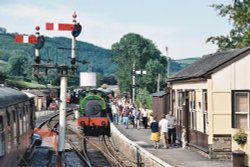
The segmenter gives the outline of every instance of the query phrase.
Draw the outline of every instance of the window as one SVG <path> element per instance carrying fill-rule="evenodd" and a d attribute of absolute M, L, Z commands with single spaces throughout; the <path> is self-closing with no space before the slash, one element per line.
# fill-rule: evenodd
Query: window
<path fill-rule="evenodd" d="M 189 125 L 191 129 L 196 130 L 196 100 L 195 91 L 193 90 L 194 91 L 189 91 L 189 108 L 190 120 L 189 124 L 190 123 Z"/>
<path fill-rule="evenodd" d="M 13 120 L 13 128 L 12 133 L 13 131 L 13 136 L 14 140 L 13 145 L 16 146 L 18 142 L 18 130 L 17 117 L 16 110 L 12 110 Z"/>
<path fill-rule="evenodd" d="M 177 121 L 178 125 L 182 125 L 182 121 L 183 109 L 183 104 L 185 101 L 184 96 L 184 92 L 180 91 L 178 91 L 177 94 Z"/>
<path fill-rule="evenodd" d="M 12 143 L 13 138 L 12 133 L 12 129 L 11 125 L 13 124 L 13 119 L 12 121 L 11 117 L 12 119 L 11 112 L 7 110 L 7 124 L 8 128 L 6 132 L 7 138 L 7 142 L 6 140 L 7 144 L 6 151 L 8 153 L 10 153 L 12 148 L 12 145 L 13 141 Z"/>
<path fill-rule="evenodd" d="M 202 97 L 202 104 L 203 120 L 203 132 L 207 134 L 208 134 L 208 111 L 207 96 L 207 90 L 203 90 Z"/>
<path fill-rule="evenodd" d="M 23 115 L 22 110 L 19 109 L 18 111 L 19 113 L 19 118 L 18 116 L 19 122 L 19 129 L 20 137 L 23 133 Z"/>
<path fill-rule="evenodd" d="M 233 119 L 233 128 L 248 130 L 250 130 L 249 121 L 250 123 L 249 112 L 249 91 L 234 91 L 233 94 L 233 115 L 232 113 Z"/>

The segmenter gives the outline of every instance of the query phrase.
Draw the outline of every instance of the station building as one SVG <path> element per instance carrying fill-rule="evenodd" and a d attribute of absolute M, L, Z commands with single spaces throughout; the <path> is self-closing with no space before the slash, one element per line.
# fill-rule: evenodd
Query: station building
<path fill-rule="evenodd" d="M 178 141 L 183 147 L 187 146 L 202 153 L 210 158 L 215 158 L 224 159 L 231 158 L 233 151 L 239 149 L 245 151 L 245 164 L 249 166 L 250 162 L 249 155 L 250 157 L 250 47 L 230 50 L 228 51 L 215 53 L 204 56 L 178 73 L 170 77 L 168 82 L 171 89 L 170 96 L 170 107 L 174 112 L 177 117 L 177 137 Z M 233 139 L 234 134 L 240 129 L 243 129 L 248 136 L 246 144 L 242 145 L 238 145 Z"/>

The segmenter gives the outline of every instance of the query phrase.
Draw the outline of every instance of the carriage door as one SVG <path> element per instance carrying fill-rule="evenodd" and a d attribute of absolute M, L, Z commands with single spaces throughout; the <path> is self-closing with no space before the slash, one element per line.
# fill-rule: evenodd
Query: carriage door
<path fill-rule="evenodd" d="M 0 157 L 4 156 L 5 152 L 5 148 L 4 145 L 5 147 L 5 142 L 4 129 L 3 116 L 0 116 Z"/>

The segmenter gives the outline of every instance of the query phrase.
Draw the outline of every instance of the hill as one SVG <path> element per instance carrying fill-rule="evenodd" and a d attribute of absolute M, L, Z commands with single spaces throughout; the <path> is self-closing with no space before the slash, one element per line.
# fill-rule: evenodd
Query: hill
<path fill-rule="evenodd" d="M 82 72 L 91 71 L 99 73 L 103 77 L 107 76 L 108 77 L 115 74 L 116 67 L 111 61 L 111 51 L 107 49 L 102 48 L 92 44 L 81 41 L 77 41 L 76 45 L 77 51 L 76 50 L 77 66 L 77 73 Z M 28 58 L 29 62 L 29 66 L 27 66 L 29 73 L 27 72 L 28 75 L 31 75 L 32 67 L 34 56 L 34 46 L 30 44 L 23 44 L 15 42 L 15 33 L 6 33 L 4 34 L 0 34 L 0 70 L 3 72 L 7 70 L 9 58 L 13 56 L 24 56 Z M 71 39 L 63 37 L 56 37 L 52 38 L 48 37 L 44 37 L 46 41 L 44 47 L 40 51 L 40 55 L 42 63 L 65 64 L 70 64 L 71 56 Z M 171 60 L 170 71 L 171 71 L 170 76 L 181 70 L 199 58 L 186 58 L 188 59 L 175 60 Z M 54 75 L 51 75 L 51 78 L 47 77 L 47 83 L 49 79 L 50 80 L 55 79 Z M 78 84 L 80 82 L 76 80 L 71 80 L 72 84 L 74 82 Z M 78 62 L 89 62 L 87 63 L 80 63 Z M 58 80 L 54 82 L 60 82 Z"/>
<path fill-rule="evenodd" d="M 78 63 L 78 72 L 91 71 L 99 73 L 103 75 L 108 75 L 112 74 L 115 70 L 115 65 L 111 63 L 111 58 L 110 50 L 106 49 L 81 41 L 77 41 L 76 45 L 77 49 L 76 53 L 77 55 L 77 60 L 81 62 L 86 61 L 89 63 L 85 64 Z M 70 64 L 71 50 L 70 51 L 71 43 L 71 39 L 62 37 L 54 37 L 56 38 L 45 37 L 46 41 L 44 47 L 40 50 L 40 55 L 42 62 L 48 63 L 65 64 Z M 0 34 L 0 60 L 7 61 L 12 56 L 21 55 L 26 57 L 33 61 L 34 54 L 34 50 L 33 45 L 29 44 L 23 44 L 15 42 L 15 34 Z"/>
<path fill-rule="evenodd" d="M 195 61 L 199 59 L 198 57 L 194 58 L 188 58 L 176 60 L 171 60 L 170 71 L 171 72 L 170 75 L 172 75 L 178 72 L 194 62 Z"/>

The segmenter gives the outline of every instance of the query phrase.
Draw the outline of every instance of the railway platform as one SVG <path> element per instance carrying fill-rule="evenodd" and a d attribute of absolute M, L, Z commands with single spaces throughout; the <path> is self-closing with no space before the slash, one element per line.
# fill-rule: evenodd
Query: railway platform
<path fill-rule="evenodd" d="M 150 142 L 150 136 L 151 132 L 150 129 L 143 129 L 145 128 L 138 129 L 130 127 L 129 129 L 125 129 L 123 125 L 115 125 L 116 128 L 125 136 L 130 140 L 135 143 L 140 147 L 141 147 L 146 150 L 153 155 L 157 157 L 171 166 L 176 167 L 228 167 L 232 167 L 232 161 L 230 160 L 212 160 L 205 157 L 199 154 L 187 149 L 185 149 L 179 146 L 175 146 L 169 149 L 164 149 L 162 148 L 162 144 L 161 142 L 161 147 L 158 149 L 154 149 L 152 142 L 151 140 Z"/>

